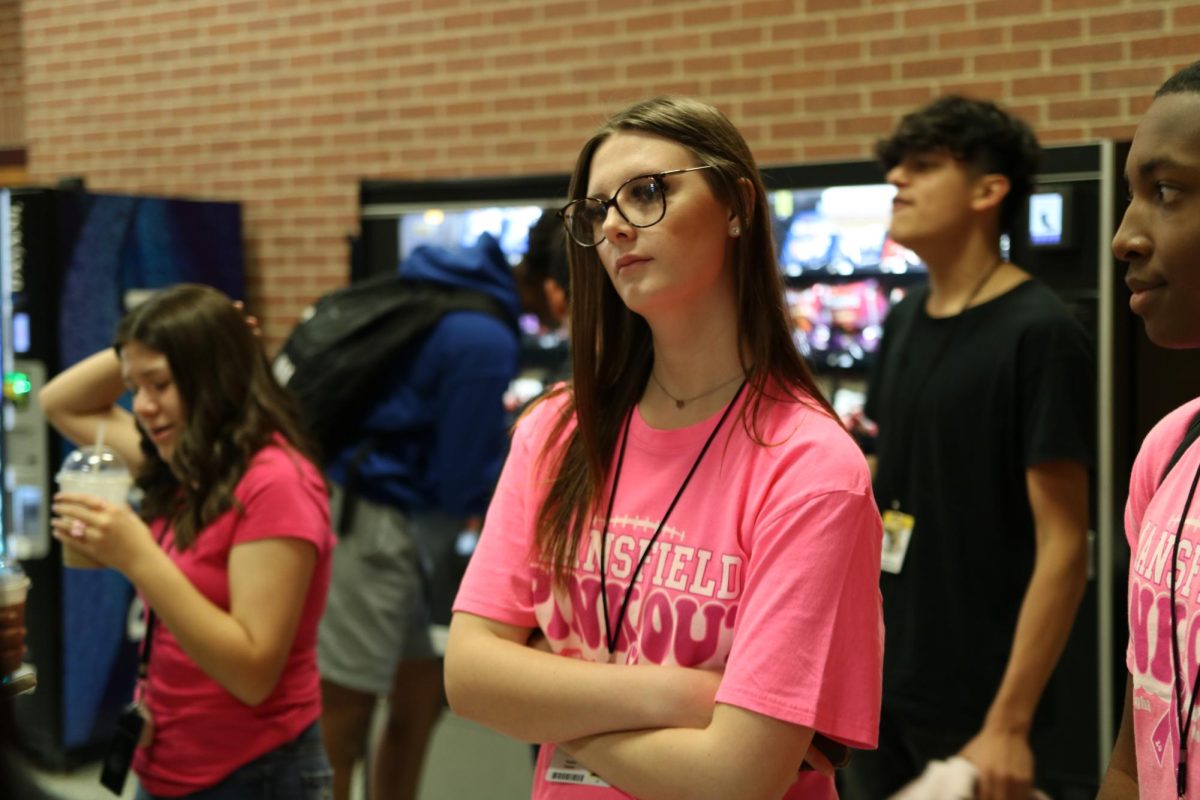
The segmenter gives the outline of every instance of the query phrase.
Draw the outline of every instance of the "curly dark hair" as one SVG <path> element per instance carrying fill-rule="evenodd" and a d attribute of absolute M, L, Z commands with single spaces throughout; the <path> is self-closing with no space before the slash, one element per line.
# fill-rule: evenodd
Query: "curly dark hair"
<path fill-rule="evenodd" d="M 234 489 L 246 471 L 251 458 L 279 434 L 303 456 L 318 464 L 318 454 L 304 427 L 296 401 L 274 379 L 261 344 L 230 299 L 212 287 L 184 283 L 162 290 L 129 312 L 119 324 L 113 346 L 119 354 L 125 344 L 134 342 L 165 355 L 186 413 L 186 425 L 173 450 L 170 463 L 165 462 L 143 430 L 141 448 L 146 457 L 136 481 L 144 493 L 141 512 L 144 519 L 168 518 L 173 521 L 175 546 L 185 550 L 208 524 L 235 505 Z"/>
<path fill-rule="evenodd" d="M 1000 232 L 1012 234 L 1019 215 L 1031 192 L 1040 158 L 1041 148 L 1030 126 L 991 102 L 954 95 L 947 95 L 902 118 L 894 133 L 876 144 L 875 154 L 888 170 L 911 154 L 942 150 L 949 151 L 957 160 L 981 173 L 997 173 L 1009 179 L 1010 189 L 1001 206 L 999 218 Z"/>
<path fill-rule="evenodd" d="M 1155 93 L 1154 98 L 1158 98 L 1169 94 L 1192 93 L 1200 94 L 1200 60 L 1186 66 L 1166 80 Z"/>

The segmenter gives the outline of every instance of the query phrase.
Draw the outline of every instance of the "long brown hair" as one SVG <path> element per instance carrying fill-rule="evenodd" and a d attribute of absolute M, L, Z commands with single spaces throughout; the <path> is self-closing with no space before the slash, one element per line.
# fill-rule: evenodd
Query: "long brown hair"
<path fill-rule="evenodd" d="M 734 126 L 718 109 L 693 99 L 660 97 L 635 104 L 611 117 L 583 147 L 573 173 L 569 193 L 571 200 L 586 197 L 591 162 L 596 149 L 614 133 L 629 131 L 655 135 L 686 147 L 700 164 L 714 167 L 700 172 L 717 198 L 731 206 L 743 230 L 734 247 L 732 264 L 737 296 L 737 324 L 743 349 L 747 354 L 747 401 L 742 405 L 741 420 L 751 438 L 762 443 L 756 426 L 764 402 L 810 401 L 837 419 L 794 344 L 785 306 L 782 279 L 776 260 L 765 188 L 748 144 Z M 651 333 L 647 321 L 627 308 L 607 277 L 595 249 L 569 242 L 573 386 L 542 453 L 553 473 L 550 489 L 536 519 L 535 549 L 544 563 L 550 564 L 560 585 L 570 573 L 613 458 L 621 425 L 643 392 L 654 360 Z M 573 419 L 577 424 L 563 442 L 562 434 Z"/>
<path fill-rule="evenodd" d="M 304 430 L 295 401 L 275 382 L 261 344 L 227 296 L 212 287 L 184 283 L 160 291 L 128 313 L 119 324 L 113 346 L 119 351 L 131 341 L 165 354 L 187 419 L 167 464 L 143 430 L 140 444 L 146 459 L 135 480 L 144 493 L 141 512 L 145 519 L 168 518 L 173 522 L 175 546 L 183 550 L 193 542 L 201 530 L 236 504 L 233 492 L 254 454 L 280 434 L 302 455 L 317 464 L 316 450 Z"/>

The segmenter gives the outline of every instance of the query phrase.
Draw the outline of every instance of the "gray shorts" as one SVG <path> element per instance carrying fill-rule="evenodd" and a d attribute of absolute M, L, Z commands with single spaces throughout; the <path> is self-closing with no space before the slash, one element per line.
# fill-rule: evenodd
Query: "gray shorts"
<path fill-rule="evenodd" d="M 350 532 L 342 532 L 333 556 L 331 585 L 318 636 L 318 660 L 321 678 L 350 689 L 380 695 L 390 693 L 396 666 L 402 661 L 436 658 L 429 632 L 429 614 L 419 554 L 409 532 L 409 523 L 403 512 L 359 497 L 356 502 Z M 335 485 L 331 501 L 332 520 L 340 519 L 343 492 Z"/>

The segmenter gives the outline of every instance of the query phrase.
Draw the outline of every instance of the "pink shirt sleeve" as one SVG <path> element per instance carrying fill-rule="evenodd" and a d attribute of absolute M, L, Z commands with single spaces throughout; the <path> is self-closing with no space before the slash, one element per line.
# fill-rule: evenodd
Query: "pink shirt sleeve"
<path fill-rule="evenodd" d="M 716 700 L 815 729 L 855 747 L 875 747 L 880 713 L 883 642 L 879 569 L 882 532 L 878 510 L 869 491 L 828 491 L 781 509 L 755 529 L 754 556 L 749 565 L 734 642 Z"/>
<path fill-rule="evenodd" d="M 482 533 L 476 551 L 472 554 L 452 610 L 466 612 L 514 626 L 537 628 L 533 599 L 535 572 L 530 568 L 535 506 L 545 491 L 538 491 L 538 457 L 544 438 L 538 434 L 543 426 L 551 425 L 560 403 L 550 399 L 542 403 L 519 423 L 496 490 L 488 509 Z"/>
<path fill-rule="evenodd" d="M 312 543 L 322 557 L 332 549 L 328 503 L 324 482 L 314 466 L 291 448 L 272 446 L 259 451 L 237 488 L 236 495 L 244 510 L 235 527 L 233 544 L 272 538 L 298 538 Z"/>

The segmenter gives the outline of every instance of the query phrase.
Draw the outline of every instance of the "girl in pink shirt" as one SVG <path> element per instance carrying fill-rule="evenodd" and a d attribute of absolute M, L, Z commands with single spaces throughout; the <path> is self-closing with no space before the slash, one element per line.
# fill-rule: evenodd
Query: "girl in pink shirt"
<path fill-rule="evenodd" d="M 878 581 L 881 529 L 865 462 L 821 395 L 790 337 L 764 187 L 745 140 L 718 110 L 693 100 L 656 99 L 632 106 L 611 119 L 582 149 L 562 217 L 570 236 L 573 382 L 554 391 L 521 420 L 479 543 L 457 598 L 446 658 L 446 690 L 455 711 L 517 738 L 543 743 L 535 774 L 535 798 L 836 798 L 827 760 L 809 755 L 822 771 L 801 771 L 815 733 L 851 746 L 874 747 L 880 703 L 882 628 Z"/>
<path fill-rule="evenodd" d="M 115 345 L 72 366 L 45 386 L 38 398 L 48 419 L 63 436 L 82 446 L 93 443 L 102 425 L 105 441 L 128 463 L 143 494 L 141 513 L 87 495 L 59 493 L 54 499 L 54 536 L 65 545 L 125 574 L 151 610 L 147 672 L 137 691 L 143 726 L 132 764 L 140 783 L 138 798 L 202 796 L 206 798 L 326 797 L 333 779 L 319 739 L 320 690 L 315 657 L 316 631 L 328 585 L 332 543 L 325 488 L 291 398 L 275 383 L 260 344 L 242 314 L 226 296 L 208 286 L 182 285 L 163 290 L 127 314 L 118 328 Z M 127 389 L 132 395 L 132 415 L 116 404 Z"/>

